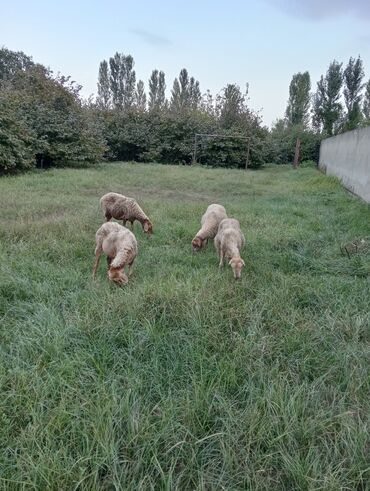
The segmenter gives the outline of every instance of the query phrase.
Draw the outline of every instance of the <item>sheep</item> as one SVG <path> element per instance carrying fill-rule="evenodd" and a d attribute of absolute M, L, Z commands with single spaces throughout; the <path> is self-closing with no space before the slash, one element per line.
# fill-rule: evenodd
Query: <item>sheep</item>
<path fill-rule="evenodd" d="M 215 237 L 214 242 L 218 255 L 220 259 L 219 268 L 223 267 L 223 262 L 225 257 L 229 260 L 229 264 L 233 271 L 235 279 L 240 279 L 242 267 L 246 264 L 240 256 L 240 251 L 245 244 L 245 237 L 241 231 L 239 221 L 231 218 L 228 218 L 221 221 L 219 225 L 218 231 Z"/>
<path fill-rule="evenodd" d="M 129 198 L 117 193 L 110 192 L 106 194 L 99 200 L 104 214 L 107 221 L 110 221 L 112 217 L 118 220 L 122 220 L 125 227 L 127 221 L 131 223 L 131 229 L 133 229 L 133 224 L 135 220 L 140 222 L 145 233 L 149 235 L 153 233 L 153 227 L 151 221 L 138 204 L 134 198 Z"/>
<path fill-rule="evenodd" d="M 227 217 L 226 210 L 222 205 L 216 204 L 210 204 L 201 219 L 201 228 L 193 239 L 192 244 L 193 252 L 197 252 L 204 247 L 208 243 L 208 239 L 212 239 L 216 236 L 220 222 Z"/>
<path fill-rule="evenodd" d="M 133 233 L 128 229 L 115 222 L 109 222 L 104 224 L 96 231 L 96 237 L 95 260 L 93 270 L 93 280 L 96 276 L 96 272 L 102 251 L 107 255 L 108 271 L 108 275 L 109 279 L 120 286 L 122 286 L 128 283 L 128 278 L 123 270 L 127 264 L 129 271 L 129 277 L 132 273 L 132 267 L 138 253 L 137 241 Z"/>

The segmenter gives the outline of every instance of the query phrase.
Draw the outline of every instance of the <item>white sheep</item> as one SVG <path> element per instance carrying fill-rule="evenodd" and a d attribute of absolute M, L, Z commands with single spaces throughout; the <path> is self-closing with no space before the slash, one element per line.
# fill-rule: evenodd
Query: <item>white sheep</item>
<path fill-rule="evenodd" d="M 221 221 L 219 225 L 218 231 L 215 237 L 214 242 L 220 260 L 219 267 L 221 268 L 223 265 L 224 258 L 229 259 L 229 264 L 233 271 L 235 280 L 241 278 L 241 272 L 242 268 L 245 264 L 243 260 L 240 256 L 240 251 L 245 244 L 245 237 L 241 231 L 239 221 L 231 218 L 228 218 Z"/>
<path fill-rule="evenodd" d="M 210 204 L 201 219 L 201 228 L 196 235 L 192 241 L 192 247 L 194 252 L 196 252 L 203 248 L 207 243 L 208 239 L 212 239 L 216 236 L 220 222 L 227 217 L 226 210 L 222 205 L 216 204 Z"/>
<path fill-rule="evenodd" d="M 126 228 L 115 222 L 109 222 L 102 225 L 96 233 L 96 237 L 95 260 L 93 270 L 93 279 L 95 279 L 97 269 L 102 251 L 107 255 L 108 269 L 108 276 L 110 280 L 121 286 L 128 283 L 128 278 L 123 270 L 127 265 L 129 269 L 129 277 L 132 272 L 132 267 L 138 252 L 137 242 L 133 233 Z"/>
<path fill-rule="evenodd" d="M 152 234 L 153 230 L 152 223 L 134 198 L 130 198 L 117 193 L 110 192 L 106 194 L 99 200 L 104 214 L 107 221 L 110 221 L 112 217 L 118 220 L 122 220 L 125 227 L 126 222 L 131 222 L 131 229 L 135 220 L 140 222 L 145 233 Z"/>

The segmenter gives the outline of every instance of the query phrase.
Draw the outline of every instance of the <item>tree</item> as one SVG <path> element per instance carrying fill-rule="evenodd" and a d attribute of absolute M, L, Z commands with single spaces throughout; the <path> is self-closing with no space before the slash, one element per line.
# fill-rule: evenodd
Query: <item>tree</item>
<path fill-rule="evenodd" d="M 33 153 L 34 136 L 29 128 L 25 119 L 22 115 L 19 110 L 20 101 L 17 93 L 12 90 L 0 90 L 0 174 L 23 170 L 30 168 L 35 165 L 34 152 Z"/>
<path fill-rule="evenodd" d="M 135 94 L 136 74 L 133 69 L 134 65 L 134 61 L 131 55 L 126 55 L 116 52 L 114 56 L 110 58 L 109 62 L 110 70 L 110 87 L 112 95 L 112 100 L 114 108 L 119 110 L 132 108 L 135 98 Z"/>
<path fill-rule="evenodd" d="M 290 125 L 301 125 L 306 126 L 308 122 L 309 109 L 310 103 L 310 93 L 311 85 L 309 72 L 307 72 L 294 74 L 289 88 L 289 98 L 286 113 L 287 120 Z"/>
<path fill-rule="evenodd" d="M 344 97 L 347 110 L 345 128 L 349 130 L 355 128 L 359 125 L 362 116 L 361 111 L 361 101 L 362 97 L 361 92 L 363 88 L 363 84 L 362 82 L 364 75 L 363 62 L 359 56 L 356 60 L 351 57 L 344 71 Z"/>
<path fill-rule="evenodd" d="M 163 71 L 159 71 L 157 70 L 153 70 L 151 76 L 149 80 L 149 109 L 153 110 L 154 109 L 164 109 L 166 102 L 165 91 L 166 87 L 165 80 L 165 75 Z"/>
<path fill-rule="evenodd" d="M 194 77 L 190 77 L 189 90 L 189 105 L 192 109 L 196 109 L 200 106 L 201 100 L 202 98 L 200 89 L 199 82 L 194 79 Z"/>
<path fill-rule="evenodd" d="M 98 95 L 97 102 L 100 107 L 107 110 L 110 106 L 111 94 L 110 88 L 109 71 L 107 60 L 103 60 L 100 64 L 99 70 L 98 81 Z"/>
<path fill-rule="evenodd" d="M 370 124 L 370 80 L 369 80 L 366 85 L 365 88 L 364 100 L 363 105 L 363 114 L 368 124 L 369 122 Z"/>
<path fill-rule="evenodd" d="M 219 97 L 218 95 L 217 108 L 222 128 L 231 128 L 235 124 L 241 123 L 241 116 L 245 113 L 246 109 L 245 101 L 245 97 L 242 93 L 239 86 L 235 84 L 228 84 L 223 90 L 221 95 Z"/>
<path fill-rule="evenodd" d="M 134 102 L 135 96 L 136 72 L 133 70 L 134 64 L 133 56 L 129 55 L 127 56 L 122 56 L 122 76 L 123 92 L 124 108 L 127 109 L 131 108 Z"/>
<path fill-rule="evenodd" d="M 149 80 L 149 109 L 153 109 L 157 108 L 158 102 L 158 71 L 156 68 L 154 71 L 153 69 L 151 76 Z"/>
<path fill-rule="evenodd" d="M 122 75 L 121 66 L 121 56 L 117 51 L 114 56 L 109 59 L 110 73 L 110 88 L 112 96 L 112 102 L 115 109 L 122 109 L 123 105 L 123 93 L 121 81 L 121 73 Z"/>
<path fill-rule="evenodd" d="M 314 97 L 314 106 L 313 125 L 317 128 L 322 129 L 330 136 L 332 135 L 338 130 L 343 108 L 340 102 L 341 90 L 343 83 L 343 79 L 342 64 L 334 60 L 329 66 L 328 70 L 325 77 L 321 76 L 320 80 L 317 84 L 317 91 Z"/>
<path fill-rule="evenodd" d="M 158 77 L 158 88 L 157 101 L 158 107 L 159 109 L 163 109 L 166 105 L 166 97 L 165 92 L 166 90 L 165 75 L 163 71 L 160 71 Z"/>
<path fill-rule="evenodd" d="M 24 53 L 20 51 L 18 52 L 14 52 L 4 47 L 0 49 L 0 80 L 10 79 L 15 76 L 18 71 L 24 71 L 32 66 L 36 65 L 32 60 L 32 58 L 28 56 Z"/>
<path fill-rule="evenodd" d="M 189 76 L 187 71 L 185 68 L 180 71 L 179 77 L 180 93 L 180 104 L 182 108 L 187 107 L 189 102 Z"/>
<path fill-rule="evenodd" d="M 144 83 L 141 79 L 137 84 L 135 95 L 135 107 L 141 111 L 145 111 L 146 109 L 146 96 L 144 87 Z"/>
<path fill-rule="evenodd" d="M 173 88 L 171 92 L 171 109 L 176 112 L 180 111 L 182 107 L 181 102 L 181 90 L 179 82 L 177 78 L 176 77 L 173 84 Z"/>

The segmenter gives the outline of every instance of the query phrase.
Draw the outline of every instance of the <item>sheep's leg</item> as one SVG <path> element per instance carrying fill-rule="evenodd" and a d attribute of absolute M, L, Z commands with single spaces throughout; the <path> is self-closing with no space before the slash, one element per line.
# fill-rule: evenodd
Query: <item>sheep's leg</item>
<path fill-rule="evenodd" d="M 108 256 L 107 257 L 107 262 L 108 270 L 109 270 L 112 260 L 112 258 Z"/>
<path fill-rule="evenodd" d="M 107 222 L 111 220 L 112 216 L 109 212 L 105 212 L 105 217 Z"/>
<path fill-rule="evenodd" d="M 220 259 L 219 268 L 223 267 L 224 255 L 223 251 L 221 249 L 220 254 Z"/>
<path fill-rule="evenodd" d="M 98 267 L 102 250 L 101 246 L 96 246 L 95 253 L 95 260 L 93 268 L 93 279 L 95 279 L 96 275 L 96 271 Z"/>
<path fill-rule="evenodd" d="M 133 267 L 134 261 L 132 261 L 132 262 L 128 264 L 128 275 L 130 278 L 133 272 Z"/>

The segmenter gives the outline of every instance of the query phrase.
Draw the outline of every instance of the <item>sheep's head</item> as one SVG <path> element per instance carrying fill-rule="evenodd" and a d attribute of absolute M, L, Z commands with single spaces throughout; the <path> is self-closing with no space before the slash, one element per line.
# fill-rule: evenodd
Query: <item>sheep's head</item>
<path fill-rule="evenodd" d="M 153 234 L 153 227 L 151 222 L 149 221 L 151 220 L 145 220 L 143 223 L 143 228 L 144 232 L 148 234 L 149 235 Z"/>
<path fill-rule="evenodd" d="M 236 258 L 232 258 L 229 262 L 229 266 L 230 265 L 233 271 L 235 280 L 236 279 L 240 279 L 241 275 L 241 271 L 245 264 L 243 260 L 239 257 L 234 257 Z"/>
<path fill-rule="evenodd" d="M 196 236 L 192 241 L 192 248 L 193 252 L 197 252 L 203 248 L 205 241 L 205 240 L 198 236 Z"/>
<path fill-rule="evenodd" d="M 128 283 L 128 279 L 124 272 L 122 268 L 113 268 L 111 267 L 108 272 L 108 276 L 110 280 L 117 284 L 119 286 L 123 286 L 127 284 Z"/>

